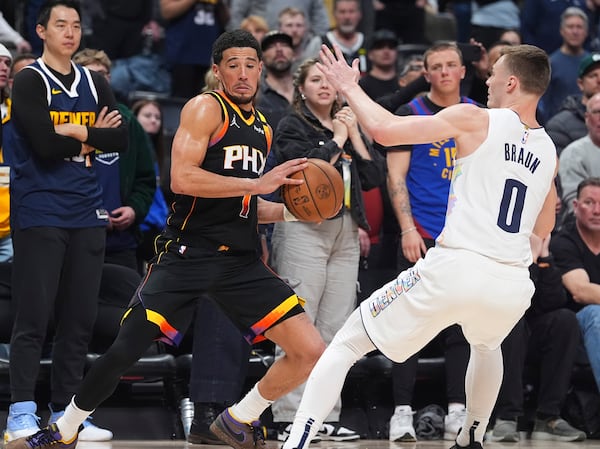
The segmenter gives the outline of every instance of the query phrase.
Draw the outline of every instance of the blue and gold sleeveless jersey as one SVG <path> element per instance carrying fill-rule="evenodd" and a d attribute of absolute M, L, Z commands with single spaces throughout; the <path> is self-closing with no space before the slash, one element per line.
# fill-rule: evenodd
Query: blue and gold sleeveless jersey
<path fill-rule="evenodd" d="M 256 251 L 258 246 L 257 223 L 257 197 L 250 195 L 226 198 L 203 198 L 184 195 L 177 195 L 172 206 L 173 210 L 167 220 L 167 236 L 176 240 L 183 245 L 196 246 L 208 246 L 216 249 L 236 251 Z M 270 129 L 261 113 L 255 110 L 245 114 L 221 91 L 206 93 L 212 96 L 220 103 L 223 123 L 221 128 L 213 139 L 209 142 L 202 168 L 218 175 L 245 178 L 258 178 L 262 173 L 272 139 Z"/>
<path fill-rule="evenodd" d="M 448 194 L 453 171 L 456 152 L 456 145 L 454 139 L 450 138 L 442 141 L 422 144 L 416 144 L 412 146 L 410 165 L 407 175 L 406 181 L 413 218 L 422 237 L 433 239 L 437 238 L 444 226 L 448 199 Z M 419 96 L 407 104 L 413 115 L 432 115 L 443 109 L 434 104 L 425 96 Z M 475 103 L 470 98 L 461 96 L 460 103 Z"/>
<path fill-rule="evenodd" d="M 20 123 L 14 118 L 3 143 L 11 150 L 11 226 L 22 229 L 37 226 L 47 226 L 67 228 L 106 226 L 106 217 L 102 217 L 102 207 L 101 190 L 93 167 L 88 167 L 84 158 L 79 156 L 70 158 L 49 160 L 38 157 L 32 149 L 23 130 L 32 124 Z M 89 71 L 74 64 L 75 78 L 72 85 L 68 90 L 49 70 L 40 59 L 25 69 L 37 71 L 46 87 L 50 118 L 54 124 L 73 123 L 92 126 L 95 122 L 98 109 L 98 95 Z"/>

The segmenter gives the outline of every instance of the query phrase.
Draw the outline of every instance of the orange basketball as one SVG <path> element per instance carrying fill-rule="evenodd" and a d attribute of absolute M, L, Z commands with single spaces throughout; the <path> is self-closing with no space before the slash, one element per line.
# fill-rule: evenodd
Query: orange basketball
<path fill-rule="evenodd" d="M 335 216 L 342 206 L 344 194 L 344 183 L 341 176 L 334 166 L 326 161 L 316 158 L 311 158 L 307 160 L 308 165 L 306 169 L 297 172 L 289 177 L 297 179 L 303 179 L 304 183 L 300 185 L 282 185 L 281 196 L 288 210 L 299 220 L 313 222 L 319 222 Z"/>

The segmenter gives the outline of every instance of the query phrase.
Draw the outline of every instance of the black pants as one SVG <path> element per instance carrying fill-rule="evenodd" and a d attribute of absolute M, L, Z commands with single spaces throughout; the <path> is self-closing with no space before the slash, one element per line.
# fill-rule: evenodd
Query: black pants
<path fill-rule="evenodd" d="M 195 403 L 217 403 L 229 406 L 239 400 L 248 369 L 248 361 L 251 348 L 238 329 L 212 300 L 204 298 L 198 302 L 193 331 L 193 357 L 189 388 L 191 401 Z"/>
<path fill-rule="evenodd" d="M 465 403 L 465 375 L 470 353 L 470 348 L 459 325 L 454 325 L 442 331 L 435 339 L 440 340 L 444 350 L 446 377 L 446 391 L 448 403 Z M 392 369 L 393 395 L 395 405 L 411 405 L 417 373 L 419 352 L 402 363 L 394 363 Z"/>
<path fill-rule="evenodd" d="M 577 320 L 574 312 L 568 309 L 557 309 L 527 320 L 521 319 L 502 344 L 504 363 L 504 377 L 495 410 L 496 417 L 503 419 L 513 419 L 523 415 L 523 386 L 524 368 L 533 375 L 538 390 L 536 411 L 540 414 L 558 416 L 571 383 L 571 375 L 579 343 L 581 338 Z"/>
<path fill-rule="evenodd" d="M 10 364 L 11 398 L 13 402 L 33 400 L 43 345 L 50 320 L 54 321 L 55 333 L 52 352 L 51 390 L 51 401 L 58 404 L 67 404 L 77 390 L 83 374 L 86 354 L 96 315 L 98 297 L 104 254 L 105 228 L 66 229 L 47 227 L 39 227 L 13 231 L 14 254 L 11 286 L 15 317 L 11 340 Z"/>

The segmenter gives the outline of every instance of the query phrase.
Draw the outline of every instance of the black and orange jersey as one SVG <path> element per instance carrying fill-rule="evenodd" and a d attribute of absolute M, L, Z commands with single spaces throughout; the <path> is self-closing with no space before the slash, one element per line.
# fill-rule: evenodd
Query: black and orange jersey
<path fill-rule="evenodd" d="M 180 243 L 187 246 L 209 245 L 222 250 L 241 251 L 256 251 L 258 245 L 257 218 L 257 197 L 249 195 L 225 198 L 206 198 L 183 195 L 177 195 L 172 206 L 172 211 L 167 220 L 166 235 Z M 254 109 L 250 112 L 243 111 L 221 91 L 212 91 L 204 95 L 211 95 L 220 103 L 222 112 L 222 125 L 216 136 L 209 143 L 201 168 L 220 175 L 243 178 L 256 178 L 261 175 L 272 142 L 271 130 L 262 114 Z"/>

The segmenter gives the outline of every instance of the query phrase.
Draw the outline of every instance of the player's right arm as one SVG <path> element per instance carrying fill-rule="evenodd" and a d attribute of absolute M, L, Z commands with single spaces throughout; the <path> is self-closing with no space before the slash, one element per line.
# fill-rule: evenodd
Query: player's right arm
<path fill-rule="evenodd" d="M 416 262 L 426 251 L 426 245 L 417 230 L 413 218 L 410 203 L 409 193 L 406 184 L 406 179 L 410 165 L 411 151 L 394 151 L 388 150 L 387 155 L 387 164 L 388 168 L 387 183 L 391 204 L 399 224 L 401 232 L 401 247 L 405 258 L 411 262 Z"/>
<path fill-rule="evenodd" d="M 174 193 L 198 197 L 213 198 L 221 198 L 271 193 L 283 184 L 302 184 L 301 180 L 290 179 L 289 175 L 306 167 L 305 159 L 293 159 L 277 166 L 265 175 L 255 179 L 224 176 L 205 170 L 202 166 L 209 144 L 223 125 L 221 107 L 215 98 L 210 95 L 199 95 L 189 100 L 181 111 L 180 124 L 173 140 L 171 158 L 171 188 Z"/>

